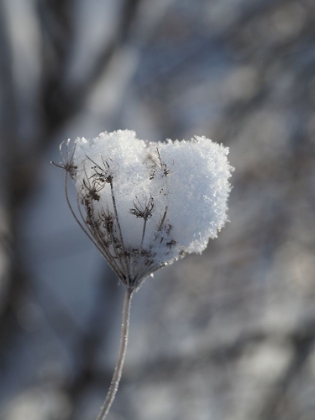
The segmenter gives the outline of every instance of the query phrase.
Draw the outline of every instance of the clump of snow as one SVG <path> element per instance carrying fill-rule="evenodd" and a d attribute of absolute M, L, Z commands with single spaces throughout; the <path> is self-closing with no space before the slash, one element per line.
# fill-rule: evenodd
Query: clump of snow
<path fill-rule="evenodd" d="M 70 161 L 63 166 L 74 180 L 78 195 L 79 211 L 87 233 L 127 287 L 137 288 L 143 279 L 158 269 L 189 253 L 200 253 L 205 249 L 210 238 L 215 238 L 227 219 L 227 201 L 230 190 L 231 167 L 227 159 L 228 149 L 204 137 L 196 137 L 188 141 L 171 141 L 155 143 L 137 139 L 134 131 L 120 130 L 112 133 L 105 132 L 91 140 L 80 138 L 76 139 Z"/>

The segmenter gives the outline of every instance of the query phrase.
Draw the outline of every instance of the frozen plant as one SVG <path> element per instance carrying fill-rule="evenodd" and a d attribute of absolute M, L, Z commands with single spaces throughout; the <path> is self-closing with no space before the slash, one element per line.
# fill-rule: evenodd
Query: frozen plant
<path fill-rule="evenodd" d="M 105 132 L 90 141 L 79 137 L 72 145 L 69 139 L 66 143 L 61 166 L 66 172 L 65 187 L 67 201 L 72 213 L 79 225 L 105 258 L 126 288 L 123 316 L 121 342 L 118 360 L 108 394 L 97 420 L 104 420 L 114 399 L 121 375 L 126 350 L 131 297 L 147 277 L 159 269 L 190 253 L 200 253 L 205 249 L 210 238 L 215 238 L 227 219 L 227 201 L 230 190 L 229 180 L 232 169 L 227 160 L 228 149 L 204 137 L 196 136 L 189 141 L 168 141 L 164 143 L 155 143 L 137 139 L 134 131 L 120 130 L 112 133 Z M 77 192 L 77 210 L 75 211 L 68 198 L 67 187 L 68 176 L 73 179 Z"/>

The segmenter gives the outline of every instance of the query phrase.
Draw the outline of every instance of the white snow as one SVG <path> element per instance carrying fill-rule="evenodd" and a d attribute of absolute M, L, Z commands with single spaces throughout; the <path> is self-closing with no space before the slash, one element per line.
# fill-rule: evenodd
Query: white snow
<path fill-rule="evenodd" d="M 124 283 L 136 287 L 146 277 L 161 267 L 172 262 L 188 253 L 200 253 L 205 249 L 210 238 L 215 238 L 227 219 L 227 202 L 230 190 L 229 180 L 232 169 L 227 159 L 228 149 L 204 137 L 196 137 L 188 141 L 171 141 L 155 143 L 137 139 L 135 131 L 121 130 L 110 133 L 105 132 L 91 140 L 76 138 L 72 164 L 76 169 L 73 175 L 85 224 L 90 235 L 105 257 Z"/>

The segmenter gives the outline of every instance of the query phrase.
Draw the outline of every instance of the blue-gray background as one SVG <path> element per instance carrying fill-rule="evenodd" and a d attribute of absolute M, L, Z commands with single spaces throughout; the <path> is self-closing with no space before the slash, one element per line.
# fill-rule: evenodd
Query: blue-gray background
<path fill-rule="evenodd" d="M 201 134 L 230 147 L 230 160 L 235 169 L 229 214 L 230 222 L 202 255 L 189 256 L 149 278 L 133 299 L 129 348 L 122 383 L 108 420 L 313 420 L 315 416 L 315 262 L 314 258 L 315 174 L 315 1 L 308 0 L 0 0 L 0 414 L 0 420 L 94 420 L 108 387 L 118 346 L 123 287 L 73 221 L 65 203 L 62 171 L 48 164 L 51 159 L 59 162 L 58 145 L 62 140 L 79 136 L 94 137 L 101 131 L 127 128 L 136 130 L 139 137 L 154 140 L 190 138 Z"/>

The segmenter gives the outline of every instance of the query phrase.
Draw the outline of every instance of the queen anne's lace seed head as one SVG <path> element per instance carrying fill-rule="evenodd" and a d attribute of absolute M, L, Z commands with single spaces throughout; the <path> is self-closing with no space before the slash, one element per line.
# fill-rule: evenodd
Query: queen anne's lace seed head
<path fill-rule="evenodd" d="M 180 141 L 161 143 L 147 142 L 137 139 L 134 131 L 121 130 L 111 133 L 104 132 L 94 139 L 77 138 L 72 147 L 67 143 L 62 166 L 74 181 L 77 190 L 78 216 L 72 211 L 77 220 L 125 285 L 132 289 L 137 288 L 145 278 L 160 268 L 189 253 L 200 253 L 206 248 L 209 238 L 215 238 L 227 219 L 227 201 L 230 190 L 229 178 L 232 171 L 227 159 L 228 149 L 204 137 L 196 137 L 189 141 Z"/>

